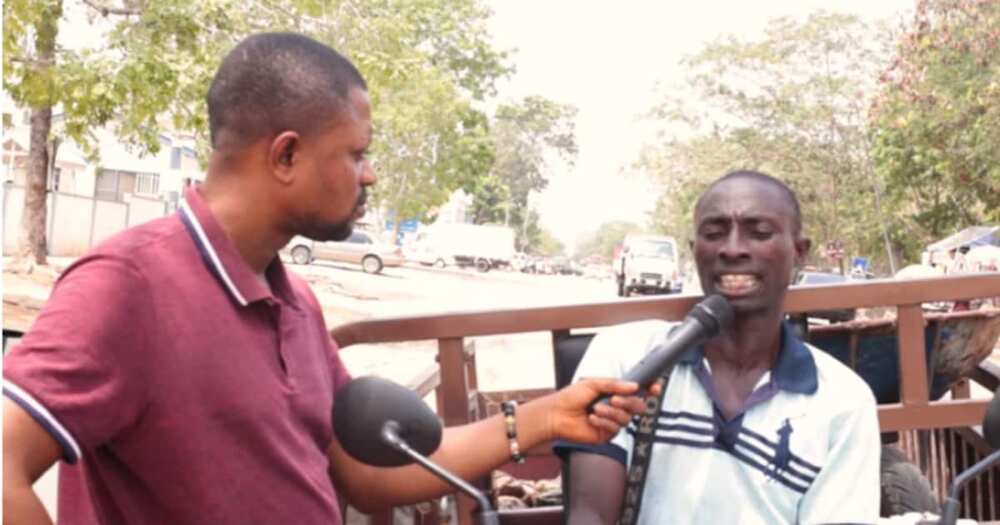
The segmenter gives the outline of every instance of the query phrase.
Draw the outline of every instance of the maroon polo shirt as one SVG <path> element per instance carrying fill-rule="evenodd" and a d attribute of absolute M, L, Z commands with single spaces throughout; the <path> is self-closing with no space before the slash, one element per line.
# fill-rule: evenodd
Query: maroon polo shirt
<path fill-rule="evenodd" d="M 191 189 L 177 214 L 130 229 L 102 244 L 64 271 L 33 327 L 4 360 L 4 394 L 25 409 L 63 448 L 64 460 L 60 467 L 58 522 L 65 524 L 101 523 L 108 524 L 341 524 L 337 495 L 329 477 L 326 451 L 331 441 L 334 392 L 350 378 L 328 333 L 316 298 L 302 280 L 286 272 L 277 258 L 267 270 L 270 291 L 244 262 L 196 190 Z"/>

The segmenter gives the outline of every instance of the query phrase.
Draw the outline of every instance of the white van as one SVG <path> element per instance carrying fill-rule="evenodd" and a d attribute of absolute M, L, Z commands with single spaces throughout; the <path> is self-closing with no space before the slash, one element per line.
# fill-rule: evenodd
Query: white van
<path fill-rule="evenodd" d="M 679 255 L 676 241 L 673 237 L 648 235 L 627 235 L 622 248 L 614 262 L 614 266 L 618 295 L 624 298 L 634 292 L 641 293 L 667 293 L 680 292 L 682 285 L 682 277 L 679 271 Z"/>

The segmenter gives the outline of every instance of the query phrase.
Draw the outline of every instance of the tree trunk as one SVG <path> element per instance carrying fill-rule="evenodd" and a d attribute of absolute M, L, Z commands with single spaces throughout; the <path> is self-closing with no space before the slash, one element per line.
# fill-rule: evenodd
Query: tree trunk
<path fill-rule="evenodd" d="M 49 159 L 48 150 L 52 119 L 53 94 L 54 86 L 49 85 L 48 90 L 49 95 L 31 106 L 30 125 L 30 138 L 28 168 L 25 180 L 25 201 L 22 215 L 17 257 L 20 264 L 25 266 L 27 271 L 31 271 L 35 265 L 45 265 L 47 252 L 46 229 L 47 206 L 46 199 L 47 182 L 50 171 L 50 161 L 54 163 L 55 159 Z M 49 71 L 53 64 L 58 23 L 62 10 L 61 2 L 55 1 L 46 6 L 45 11 L 36 27 L 34 67 L 33 75 L 43 78 L 50 78 Z"/>
<path fill-rule="evenodd" d="M 51 107 L 32 108 L 30 120 L 30 144 L 27 174 L 25 180 L 25 199 L 21 221 L 18 254 L 22 264 L 26 265 L 29 270 L 34 265 L 46 265 L 47 244 L 46 233 L 46 218 L 47 214 L 46 189 L 49 171 L 48 138 L 51 126 Z"/>

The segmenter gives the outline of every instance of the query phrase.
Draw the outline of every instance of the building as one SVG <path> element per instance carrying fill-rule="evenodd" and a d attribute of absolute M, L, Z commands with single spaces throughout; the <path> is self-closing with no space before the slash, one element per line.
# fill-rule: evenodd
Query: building
<path fill-rule="evenodd" d="M 197 158 L 195 137 L 189 133 L 170 131 L 159 134 L 160 150 L 152 154 L 143 154 L 121 142 L 110 127 L 94 130 L 96 154 L 90 158 L 71 140 L 56 141 L 54 162 L 48 178 L 47 191 L 47 238 L 50 255 L 79 255 L 108 236 L 128 227 L 162 216 L 176 209 L 184 188 L 204 179 L 205 173 Z M 2 162 L 0 173 L 3 183 L 3 249 L 6 254 L 15 251 L 23 208 L 25 180 L 28 170 L 30 126 L 28 118 L 30 111 L 14 107 L 8 100 L 3 112 Z M 57 110 L 52 119 L 56 137 L 61 126 L 61 116 Z"/>

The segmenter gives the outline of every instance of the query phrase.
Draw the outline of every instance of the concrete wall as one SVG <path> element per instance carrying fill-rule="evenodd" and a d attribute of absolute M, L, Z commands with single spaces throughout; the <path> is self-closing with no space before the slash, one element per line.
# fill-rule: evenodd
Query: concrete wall
<path fill-rule="evenodd" d="M 48 193 L 47 233 L 49 256 L 79 256 L 112 235 L 127 228 L 164 216 L 168 213 L 168 202 L 144 197 L 132 196 L 127 203 L 98 200 L 90 197 L 64 193 Z M 17 248 L 24 198 L 24 187 L 5 184 L 3 188 L 3 254 L 13 254 Z"/>

